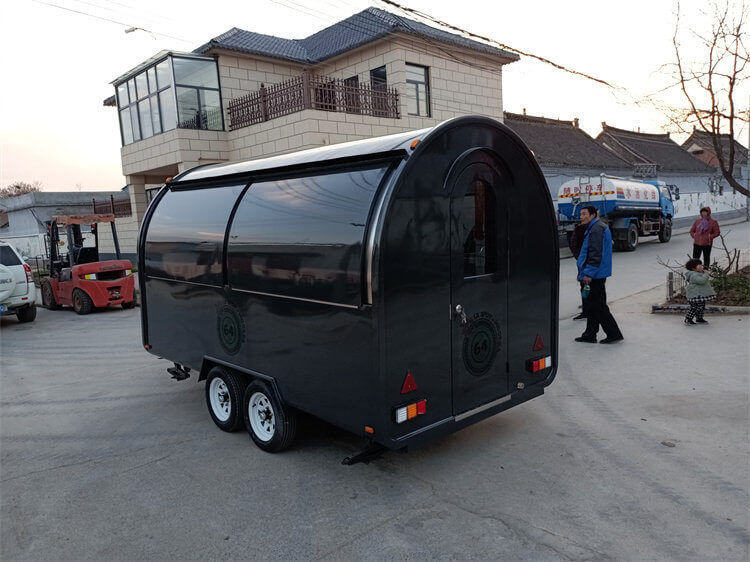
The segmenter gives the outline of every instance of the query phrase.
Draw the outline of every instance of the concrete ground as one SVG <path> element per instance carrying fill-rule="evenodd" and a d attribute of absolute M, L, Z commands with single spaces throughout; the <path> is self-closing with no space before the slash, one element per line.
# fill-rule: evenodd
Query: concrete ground
<path fill-rule="evenodd" d="M 245 433 L 227 434 L 215 428 L 205 410 L 203 384 L 170 381 L 164 370 L 167 365 L 141 351 L 138 310 L 102 312 L 86 317 L 40 309 L 35 323 L 22 325 L 4 318 L 0 335 L 0 556 L 4 559 L 351 558 L 598 559 L 747 559 L 750 552 L 749 492 L 750 318 L 737 316 L 712 317 L 710 326 L 685 327 L 678 316 L 649 314 L 649 306 L 663 298 L 664 269 L 654 265 L 655 255 L 682 257 L 689 241 L 680 235 L 669 244 L 648 243 L 631 254 L 615 254 L 615 276 L 609 284 L 613 310 L 627 340 L 614 346 L 573 343 L 583 326 L 569 319 L 578 305 L 571 260 L 562 261 L 559 375 L 543 396 L 406 455 L 391 453 L 370 465 L 342 466 L 339 461 L 359 447 L 357 438 L 319 421 L 304 417 L 302 433 L 290 451 L 272 456 L 257 449 Z M 746 224 L 733 227 L 734 235 L 748 237 Z"/>

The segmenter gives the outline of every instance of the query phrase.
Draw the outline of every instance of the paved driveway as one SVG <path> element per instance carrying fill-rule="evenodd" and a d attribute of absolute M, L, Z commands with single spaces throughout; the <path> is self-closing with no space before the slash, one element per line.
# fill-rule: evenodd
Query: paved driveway
<path fill-rule="evenodd" d="M 245 433 L 225 434 L 212 425 L 203 403 L 203 384 L 171 381 L 164 371 L 166 364 L 141 350 L 138 310 L 103 312 L 80 318 L 71 312 L 40 310 L 36 323 L 21 325 L 3 318 L 0 337 L 0 555 L 3 559 L 268 558 L 444 558 L 581 559 L 589 558 L 744 559 L 749 555 L 748 505 L 749 317 L 715 317 L 709 327 L 686 328 L 678 317 L 649 315 L 649 305 L 663 297 L 663 288 L 642 292 L 665 276 L 652 262 L 656 253 L 680 255 L 687 241 L 676 238 L 670 245 L 646 244 L 633 254 L 616 254 L 616 277 L 611 284 L 615 312 L 628 341 L 616 346 L 573 344 L 583 326 L 566 318 L 575 311 L 578 297 L 572 281 L 563 284 L 559 377 L 543 396 L 409 454 L 389 454 L 371 465 L 341 466 L 340 461 L 360 445 L 354 436 L 307 417 L 293 449 L 274 456 L 259 451 Z M 563 279 L 572 279 L 572 260 L 562 261 Z"/>

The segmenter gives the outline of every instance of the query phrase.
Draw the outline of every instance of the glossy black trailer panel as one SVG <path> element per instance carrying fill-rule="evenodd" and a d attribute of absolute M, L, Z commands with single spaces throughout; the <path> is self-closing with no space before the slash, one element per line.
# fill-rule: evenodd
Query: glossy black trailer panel
<path fill-rule="evenodd" d="M 203 372 L 215 362 L 272 380 L 283 401 L 361 435 L 366 425 L 374 429 L 373 440 L 394 449 L 417 444 L 459 428 L 541 394 L 556 372 L 558 263 L 554 213 L 546 183 L 529 149 L 507 128 L 490 118 L 457 118 L 432 129 L 355 142 L 256 161 L 199 167 L 171 181 L 147 210 L 139 243 L 144 343 L 152 353 Z M 397 424 L 396 408 L 426 399 L 426 413 Z M 551 356 L 553 365 L 530 373 L 528 361 Z M 407 372 L 417 381 L 417 389 L 401 394 Z"/>

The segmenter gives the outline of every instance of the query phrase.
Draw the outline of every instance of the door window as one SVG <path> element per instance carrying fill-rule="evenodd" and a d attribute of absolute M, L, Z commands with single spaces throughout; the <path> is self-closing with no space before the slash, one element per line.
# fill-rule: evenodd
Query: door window
<path fill-rule="evenodd" d="M 13 250 L 8 246 L 0 245 L 0 264 L 7 266 L 14 266 L 21 265 L 21 262 Z"/>
<path fill-rule="evenodd" d="M 470 185 L 463 198 L 461 217 L 461 238 L 463 242 L 464 260 L 464 277 L 471 277 L 496 273 L 498 264 L 498 242 L 496 218 L 496 205 L 495 192 L 492 186 L 483 179 L 475 179 Z"/>

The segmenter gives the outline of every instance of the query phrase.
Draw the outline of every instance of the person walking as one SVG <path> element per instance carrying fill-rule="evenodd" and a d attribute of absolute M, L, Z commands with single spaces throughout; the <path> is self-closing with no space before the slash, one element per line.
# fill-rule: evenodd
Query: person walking
<path fill-rule="evenodd" d="M 588 226 L 580 222 L 574 229 L 568 241 L 569 247 L 575 259 L 577 259 L 580 254 L 586 230 Z M 573 317 L 573 320 L 586 320 L 586 311 L 585 307 L 587 299 L 582 298 L 581 313 Z M 583 290 L 584 284 L 582 281 L 578 281 L 581 290 Z"/>
<path fill-rule="evenodd" d="M 607 278 L 612 275 L 612 238 L 610 230 L 604 222 L 597 218 L 597 209 L 593 206 L 586 206 L 581 211 L 580 217 L 582 224 L 587 225 L 581 250 L 577 259 L 578 273 L 578 280 L 584 282 L 584 292 L 588 286 L 587 303 L 585 307 L 587 318 L 587 326 L 582 336 L 574 339 L 578 342 L 596 343 L 600 326 L 607 336 L 599 343 L 608 344 L 624 340 L 624 338 L 607 304 L 605 283 Z"/>
<path fill-rule="evenodd" d="M 706 269 L 711 265 L 710 258 L 713 240 L 720 235 L 720 230 L 718 222 L 711 217 L 711 210 L 709 206 L 705 206 L 700 209 L 701 217 L 695 221 L 690 230 L 690 234 L 694 241 L 693 250 L 693 259 L 700 259 L 703 253 L 702 263 Z"/>
<path fill-rule="evenodd" d="M 708 324 L 704 317 L 706 302 L 714 299 L 716 294 L 709 281 L 709 275 L 705 272 L 701 260 L 697 259 L 692 259 L 687 262 L 685 266 L 687 270 L 685 277 L 686 281 L 686 297 L 690 307 L 683 322 L 687 325 Z"/>

